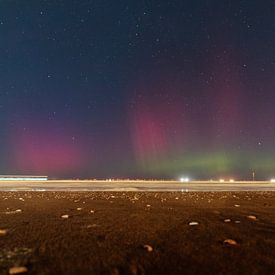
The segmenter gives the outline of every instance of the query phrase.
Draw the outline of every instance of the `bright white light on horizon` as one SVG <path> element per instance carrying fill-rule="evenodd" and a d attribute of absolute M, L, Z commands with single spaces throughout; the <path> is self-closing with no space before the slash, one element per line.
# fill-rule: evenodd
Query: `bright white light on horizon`
<path fill-rule="evenodd" d="M 234 182 L 235 180 L 234 179 L 230 179 L 229 182 Z"/>
<path fill-rule="evenodd" d="M 224 179 L 219 179 L 219 182 L 224 182 Z"/>
<path fill-rule="evenodd" d="M 47 181 L 48 179 L 48 177 L 46 176 L 0 176 L 0 181 Z"/>
<path fill-rule="evenodd" d="M 180 180 L 180 182 L 188 182 L 191 180 L 187 177 L 181 177 Z"/>
<path fill-rule="evenodd" d="M 269 181 L 272 182 L 274 183 L 275 182 L 275 178 L 273 178 Z"/>

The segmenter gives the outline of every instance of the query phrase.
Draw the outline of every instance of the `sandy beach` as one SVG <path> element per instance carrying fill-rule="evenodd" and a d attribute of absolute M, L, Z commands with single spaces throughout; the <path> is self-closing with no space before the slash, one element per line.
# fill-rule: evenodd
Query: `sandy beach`
<path fill-rule="evenodd" d="M 0 192 L 0 274 L 10 274 L 14 267 L 21 267 L 22 274 L 92 274 L 273 274 L 275 267 L 275 192 L 269 192 L 105 192 Z"/>

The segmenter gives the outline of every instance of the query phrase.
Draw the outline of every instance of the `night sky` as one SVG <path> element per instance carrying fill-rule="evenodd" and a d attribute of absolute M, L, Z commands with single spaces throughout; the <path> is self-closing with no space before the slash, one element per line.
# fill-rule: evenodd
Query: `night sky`
<path fill-rule="evenodd" d="M 268 179 L 275 174 L 275 2 L 270 0 L 260 1 L 222 1 L 160 0 L 156 1 L 88 0 L 43 1 L 35 0 L 0 0 L 0 174 L 41 174 L 59 178 L 177 178 L 183 175 L 196 179 L 204 179 L 224 177 L 250 178 L 254 170 L 258 179 Z"/>

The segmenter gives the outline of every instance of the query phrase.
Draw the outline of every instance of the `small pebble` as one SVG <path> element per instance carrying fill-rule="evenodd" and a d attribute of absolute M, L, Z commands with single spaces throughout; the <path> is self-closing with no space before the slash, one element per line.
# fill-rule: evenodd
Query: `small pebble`
<path fill-rule="evenodd" d="M 87 225 L 87 228 L 94 228 L 99 226 L 97 224 L 93 224 L 91 225 Z"/>
<path fill-rule="evenodd" d="M 69 215 L 65 214 L 66 215 L 62 215 L 61 218 L 66 219 L 70 218 L 69 217 Z"/>
<path fill-rule="evenodd" d="M 9 274 L 18 274 L 27 273 L 28 271 L 28 269 L 26 267 L 22 266 L 20 267 L 11 267 L 9 270 Z"/>
<path fill-rule="evenodd" d="M 231 239 L 226 239 L 225 241 L 224 239 L 224 244 L 229 245 L 237 245 L 237 242 L 235 240 Z"/>
<path fill-rule="evenodd" d="M 213 213 L 216 214 L 220 214 L 220 211 L 214 210 Z"/>
<path fill-rule="evenodd" d="M 231 222 L 231 219 L 225 219 L 224 222 L 227 223 Z"/>
<path fill-rule="evenodd" d="M 200 224 L 197 222 L 190 222 L 189 225 L 192 226 Z"/>
<path fill-rule="evenodd" d="M 90 210 L 90 213 L 95 213 L 95 211 L 94 210 Z"/>
<path fill-rule="evenodd" d="M 253 220 L 257 220 L 257 217 L 253 215 L 249 215 L 248 217 L 247 215 L 247 218 Z"/>
<path fill-rule="evenodd" d="M 0 229 L 0 236 L 3 236 L 7 234 L 7 230 L 5 229 Z"/>
<path fill-rule="evenodd" d="M 145 205 L 148 207 L 151 207 L 151 205 L 149 204 Z"/>
<path fill-rule="evenodd" d="M 82 208 L 78 207 L 80 208 L 77 208 L 78 211 L 82 210 Z"/>
<path fill-rule="evenodd" d="M 149 252 L 152 252 L 153 250 L 152 246 L 148 245 L 144 245 L 143 247 Z"/>
<path fill-rule="evenodd" d="M 236 220 L 235 223 L 238 224 L 241 222 L 238 220 Z"/>
<path fill-rule="evenodd" d="M 14 211 L 18 213 L 22 212 L 22 210 L 21 209 L 17 209 L 17 210 Z"/>
<path fill-rule="evenodd" d="M 233 205 L 236 207 L 240 207 L 240 205 L 238 204 Z"/>

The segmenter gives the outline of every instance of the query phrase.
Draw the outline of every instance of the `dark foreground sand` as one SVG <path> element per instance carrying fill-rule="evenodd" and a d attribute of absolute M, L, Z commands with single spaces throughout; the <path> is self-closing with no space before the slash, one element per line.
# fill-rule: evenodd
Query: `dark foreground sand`
<path fill-rule="evenodd" d="M 9 274 L 9 268 L 15 266 L 25 266 L 28 270 L 28 274 L 218 274 L 274 274 L 275 266 L 275 192 L 243 192 L 191 193 L 165 192 L 161 193 L 121 192 L 80 192 L 76 193 L 64 192 L 0 192 L 0 274 Z M 225 239 L 233 239 L 237 244 L 224 244 Z M 198 222 L 198 225 L 189 225 L 190 222 Z M 61 215 L 70 215 L 63 219 Z"/>

